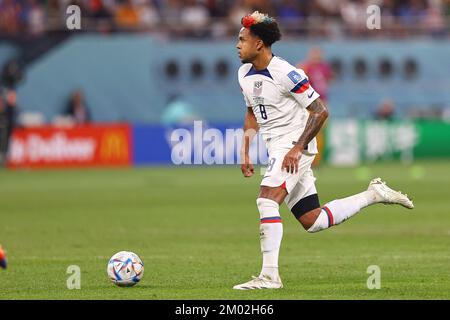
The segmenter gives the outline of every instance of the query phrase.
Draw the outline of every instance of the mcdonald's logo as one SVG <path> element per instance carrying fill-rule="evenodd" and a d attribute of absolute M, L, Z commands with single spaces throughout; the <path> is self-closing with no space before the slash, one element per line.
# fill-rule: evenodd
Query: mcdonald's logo
<path fill-rule="evenodd" d="M 114 130 L 109 130 L 104 133 L 101 140 L 100 149 L 100 160 L 103 162 L 128 162 L 129 158 L 129 145 L 126 133 L 124 131 Z"/>

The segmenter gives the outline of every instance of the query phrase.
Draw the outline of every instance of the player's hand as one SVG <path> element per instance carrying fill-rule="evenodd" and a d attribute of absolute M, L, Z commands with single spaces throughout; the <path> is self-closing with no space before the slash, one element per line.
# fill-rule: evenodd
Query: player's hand
<path fill-rule="evenodd" d="M 285 170 L 284 169 L 289 173 L 298 173 L 298 166 L 301 156 L 301 149 L 299 145 L 295 145 L 285 156 L 282 163 L 282 170 Z"/>
<path fill-rule="evenodd" d="M 245 178 L 246 177 L 251 177 L 254 173 L 254 167 L 252 163 L 251 163 L 249 158 L 247 157 L 246 156 L 243 164 L 241 164 L 241 170 Z"/>

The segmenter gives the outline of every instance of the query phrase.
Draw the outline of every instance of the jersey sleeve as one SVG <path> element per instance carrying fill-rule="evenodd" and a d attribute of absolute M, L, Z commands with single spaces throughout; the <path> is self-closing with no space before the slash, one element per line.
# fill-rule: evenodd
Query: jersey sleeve
<path fill-rule="evenodd" d="M 321 95 L 318 92 L 314 90 L 310 83 L 308 78 L 303 70 L 294 68 L 287 72 L 286 74 L 282 75 L 282 84 L 284 87 L 294 98 L 299 104 L 301 107 L 306 108 L 315 100 Z"/>

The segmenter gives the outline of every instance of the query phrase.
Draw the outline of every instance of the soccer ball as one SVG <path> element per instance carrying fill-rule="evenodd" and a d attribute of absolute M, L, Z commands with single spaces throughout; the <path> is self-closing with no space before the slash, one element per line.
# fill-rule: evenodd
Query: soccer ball
<path fill-rule="evenodd" d="M 133 286 L 139 282 L 143 276 L 144 272 L 144 265 L 142 261 L 139 256 L 132 252 L 126 251 L 120 251 L 112 256 L 108 262 L 107 271 L 108 276 L 112 282 L 119 286 L 124 287 L 128 287 Z"/>

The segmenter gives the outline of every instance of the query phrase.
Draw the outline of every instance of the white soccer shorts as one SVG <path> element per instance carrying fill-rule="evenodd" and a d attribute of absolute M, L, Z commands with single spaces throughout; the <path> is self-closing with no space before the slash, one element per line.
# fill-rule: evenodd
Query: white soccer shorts
<path fill-rule="evenodd" d="M 281 168 L 284 157 L 290 149 L 294 146 L 294 142 L 298 139 L 298 135 L 290 135 L 268 144 L 269 155 L 268 160 L 268 164 L 266 168 L 264 176 L 261 182 L 260 186 L 278 187 L 282 186 L 287 190 L 288 194 L 284 201 L 290 209 L 300 200 L 310 195 L 317 193 L 315 186 L 315 179 L 311 166 L 316 154 L 311 154 L 306 151 L 302 153 L 297 173 L 289 173 Z"/>

